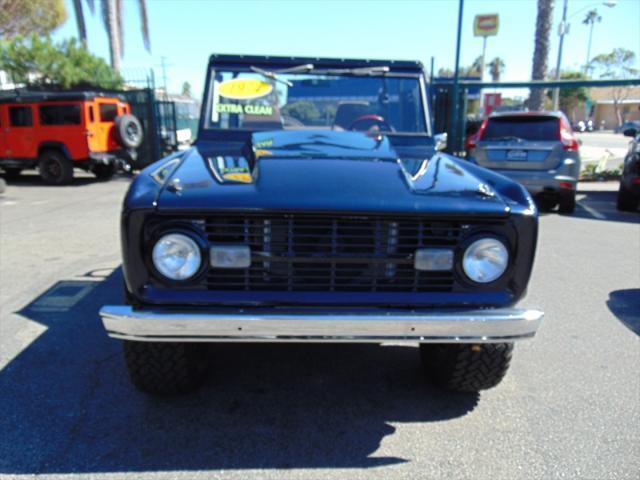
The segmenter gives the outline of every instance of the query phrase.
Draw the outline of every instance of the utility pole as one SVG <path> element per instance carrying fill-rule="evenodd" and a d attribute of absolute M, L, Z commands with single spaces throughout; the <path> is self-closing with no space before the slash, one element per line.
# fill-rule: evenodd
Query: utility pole
<path fill-rule="evenodd" d="M 166 65 L 166 61 L 165 63 L 166 57 L 162 55 L 161 60 L 161 64 L 163 80 L 163 84 L 165 100 L 169 99 L 168 98 L 167 84 Z"/>
<path fill-rule="evenodd" d="M 570 25 L 567 21 L 567 14 L 568 0 L 564 0 L 562 21 L 560 22 L 558 33 L 560 38 L 555 75 L 555 80 L 559 80 L 562 57 L 563 44 L 564 36 L 568 34 Z M 617 0 L 607 0 L 593 5 L 588 5 L 571 14 L 569 18 L 571 18 L 588 8 L 601 4 L 609 8 L 614 8 L 617 4 Z M 559 88 L 553 88 L 553 110 L 559 110 Z M 585 66 L 585 74 L 588 70 L 588 63 L 591 47 L 591 38 L 593 30 L 593 23 L 591 23 L 591 28 L 588 47 L 587 60 L 587 66 Z"/>
<path fill-rule="evenodd" d="M 561 66 L 562 56 L 564 37 L 569 31 L 569 25 L 567 22 L 567 16 L 568 0 L 564 0 L 562 21 L 560 22 L 558 33 L 560 37 L 556 67 L 555 74 L 555 80 L 559 80 L 560 76 L 560 70 Z M 553 105 L 553 110 L 559 110 L 559 88 L 557 87 L 553 89 L 552 103 Z"/>
<path fill-rule="evenodd" d="M 458 141 L 458 118 L 460 113 L 459 104 L 459 66 L 461 46 L 461 37 L 464 0 L 459 0 L 458 24 L 457 29 L 457 36 L 455 62 L 454 75 L 453 81 L 452 96 L 451 102 L 453 107 L 452 112 L 452 116 L 450 126 L 451 142 L 449 145 L 448 150 L 453 153 L 459 148 Z"/>

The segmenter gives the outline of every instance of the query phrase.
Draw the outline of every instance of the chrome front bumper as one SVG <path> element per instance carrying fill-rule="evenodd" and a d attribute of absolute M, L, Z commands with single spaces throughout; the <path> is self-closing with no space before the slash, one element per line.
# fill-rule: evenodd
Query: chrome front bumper
<path fill-rule="evenodd" d="M 289 308 L 219 308 L 204 310 L 182 310 L 158 309 L 136 310 L 129 306 L 106 305 L 99 312 L 108 335 L 114 338 L 143 341 L 214 342 L 375 342 L 488 343 L 509 342 L 534 336 L 542 320 L 543 312 L 535 310 L 514 309 L 454 310 L 418 309 L 414 310 Z"/>

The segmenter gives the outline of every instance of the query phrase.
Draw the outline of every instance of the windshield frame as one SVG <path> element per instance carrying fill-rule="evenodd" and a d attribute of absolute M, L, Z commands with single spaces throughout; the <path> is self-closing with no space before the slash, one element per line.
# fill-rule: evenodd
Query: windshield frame
<path fill-rule="evenodd" d="M 340 74 L 332 73 L 335 69 L 321 67 L 303 73 L 307 75 L 327 75 L 339 77 L 368 77 L 410 78 L 418 80 L 425 128 L 425 132 L 378 132 L 382 135 L 387 136 L 418 137 L 432 137 L 432 127 L 424 72 L 404 72 L 394 71 L 392 66 L 390 71 L 362 74 L 344 73 Z M 243 73 L 255 73 L 248 64 L 224 65 L 209 64 L 208 66 L 206 86 L 199 127 L 202 132 L 231 133 L 250 133 L 264 131 L 246 128 L 222 128 L 217 126 L 211 121 L 215 78 L 214 72 L 218 70 Z M 273 65 L 268 63 L 257 63 L 253 65 L 268 71 L 273 71 L 277 74 L 278 70 L 272 70 Z"/>

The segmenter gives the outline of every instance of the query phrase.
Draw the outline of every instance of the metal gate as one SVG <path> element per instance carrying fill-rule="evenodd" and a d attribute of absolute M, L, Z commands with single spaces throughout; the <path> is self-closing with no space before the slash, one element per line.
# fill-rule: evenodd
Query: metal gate
<path fill-rule="evenodd" d="M 164 100 L 157 100 L 155 103 L 157 111 L 159 132 L 161 149 L 165 152 L 175 151 L 178 145 L 177 136 L 177 127 L 175 102 Z"/>
<path fill-rule="evenodd" d="M 138 156 L 135 162 L 135 169 L 141 169 L 177 149 L 175 102 L 157 100 L 153 88 L 140 89 L 118 92 L 130 104 L 132 112 L 142 123 L 145 139 L 138 149 Z"/>

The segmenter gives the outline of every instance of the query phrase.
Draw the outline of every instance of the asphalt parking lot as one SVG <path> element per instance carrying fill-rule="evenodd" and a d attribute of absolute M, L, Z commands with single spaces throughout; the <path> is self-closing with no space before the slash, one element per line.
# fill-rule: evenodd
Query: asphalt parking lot
<path fill-rule="evenodd" d="M 536 339 L 517 345 L 510 373 L 499 387 L 478 395 L 453 395 L 434 389 L 423 380 L 415 346 L 379 345 L 225 345 L 212 348 L 212 371 L 204 388 L 189 396 L 162 400 L 145 397 L 129 386 L 119 344 L 104 335 L 97 313 L 100 305 L 121 301 L 118 213 L 129 180 L 121 177 L 104 184 L 82 175 L 69 187 L 44 187 L 35 176 L 25 175 L 0 197 L 0 478 L 41 475 L 45 478 L 227 478 L 446 478 L 547 479 L 551 478 L 636 479 L 640 468 L 640 214 L 615 211 L 615 183 L 580 184 L 577 213 L 569 217 L 547 212 L 541 216 L 539 247 L 529 292 L 522 305 L 543 309 L 547 315 Z"/>

